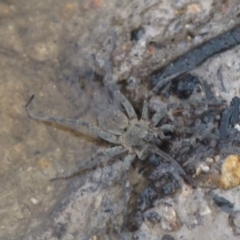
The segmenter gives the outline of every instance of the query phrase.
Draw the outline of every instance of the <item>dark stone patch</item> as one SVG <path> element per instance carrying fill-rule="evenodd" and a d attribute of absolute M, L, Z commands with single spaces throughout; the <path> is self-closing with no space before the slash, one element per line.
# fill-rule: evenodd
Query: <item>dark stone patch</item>
<path fill-rule="evenodd" d="M 157 212 L 153 211 L 148 211 L 150 212 L 146 212 L 145 216 L 148 220 L 149 221 L 153 224 L 155 224 L 160 223 L 161 219 L 161 217 Z"/>
<path fill-rule="evenodd" d="M 140 211 L 136 211 L 134 212 L 133 212 L 128 216 L 126 225 L 127 229 L 131 232 L 137 231 L 141 226 L 143 221 L 142 212 Z"/>
<path fill-rule="evenodd" d="M 170 235 L 165 235 L 160 239 L 163 240 L 175 240 L 175 238 Z"/>
<path fill-rule="evenodd" d="M 236 97 L 234 97 L 231 102 L 229 107 L 227 107 L 223 110 L 220 123 L 220 137 L 224 139 L 225 138 L 227 138 L 229 134 L 228 131 L 229 125 L 233 126 L 232 127 L 237 123 L 239 122 L 239 114 L 240 98 Z"/>
<path fill-rule="evenodd" d="M 188 99 L 194 91 L 199 92 L 201 91 L 201 84 L 197 76 L 191 75 L 192 74 L 188 74 L 186 75 L 185 75 L 179 79 L 178 78 L 172 81 L 171 90 L 174 94 L 175 94 L 181 99 Z"/>
<path fill-rule="evenodd" d="M 153 88 L 157 83 L 161 81 L 167 77 L 180 72 L 187 72 L 194 69 L 205 61 L 209 58 L 218 53 L 225 51 L 234 47 L 240 43 L 240 24 L 232 29 L 213 38 L 194 49 L 181 56 L 176 59 L 170 64 L 169 64 L 164 67 L 153 72 L 151 76 L 151 84 Z"/>
<path fill-rule="evenodd" d="M 131 31 L 130 40 L 133 41 L 139 41 L 145 33 L 145 31 L 144 27 L 141 26 Z"/>
<path fill-rule="evenodd" d="M 153 207 L 153 204 L 158 197 L 158 194 L 154 191 L 152 187 L 147 187 L 140 195 L 139 199 L 138 200 L 138 204 L 137 202 L 138 208 L 139 210 L 143 211 L 149 208 Z"/>
<path fill-rule="evenodd" d="M 234 205 L 234 204 L 230 202 L 230 201 L 223 197 L 216 195 L 213 198 L 214 204 L 218 207 L 225 212 L 230 213 L 232 212 Z"/>
<path fill-rule="evenodd" d="M 67 222 L 66 224 L 60 223 L 59 223 L 54 227 L 53 236 L 55 237 L 59 239 L 60 239 L 64 236 L 66 232 L 68 227 Z"/>

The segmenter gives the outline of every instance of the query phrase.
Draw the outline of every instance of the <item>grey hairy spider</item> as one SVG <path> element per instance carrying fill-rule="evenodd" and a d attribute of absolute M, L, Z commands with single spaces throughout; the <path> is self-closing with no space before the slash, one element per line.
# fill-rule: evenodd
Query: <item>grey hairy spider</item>
<path fill-rule="evenodd" d="M 164 130 L 172 131 L 174 126 L 168 125 L 163 125 L 157 128 L 154 123 L 151 122 L 148 115 L 148 105 L 147 101 L 144 101 L 141 118 L 139 120 L 133 107 L 126 97 L 119 91 L 114 91 L 115 97 L 119 100 L 126 110 L 128 117 L 122 112 L 118 110 L 108 110 L 102 113 L 98 118 L 98 123 L 99 127 L 87 122 L 80 120 L 55 117 L 40 117 L 35 115 L 29 110 L 29 106 L 32 101 L 34 96 L 31 97 L 25 107 L 28 114 L 34 120 L 57 124 L 79 131 L 78 127 L 83 126 L 87 128 L 98 137 L 117 146 L 101 151 L 105 156 L 104 162 L 122 154 L 125 154 L 124 163 L 125 169 L 128 170 L 133 160 L 137 157 L 141 160 L 146 160 L 151 154 L 157 154 L 165 160 L 170 161 L 177 170 L 182 176 L 188 182 L 193 186 L 195 185 L 192 179 L 188 176 L 182 168 L 171 156 L 160 149 L 155 145 L 156 139 L 164 140 Z M 80 167 L 78 172 L 89 170 L 100 163 L 93 160 L 93 161 L 83 163 Z M 68 178 L 68 176 L 59 178 Z"/>

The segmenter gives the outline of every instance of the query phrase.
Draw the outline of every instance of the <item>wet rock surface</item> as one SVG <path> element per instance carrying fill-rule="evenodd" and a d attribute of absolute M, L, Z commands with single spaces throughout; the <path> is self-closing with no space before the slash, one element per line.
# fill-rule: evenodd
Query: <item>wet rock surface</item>
<path fill-rule="evenodd" d="M 58 1 L 12 1 L 0 3 L 0 32 L 1 101 L 1 189 L 0 239 L 7 239 L 176 239 L 187 238 L 238 239 L 240 198 L 238 177 L 239 135 L 238 129 L 239 113 L 239 60 L 240 54 L 239 45 L 228 51 L 219 53 L 215 39 L 210 41 L 208 51 L 201 52 L 197 46 L 223 33 L 230 37 L 222 42 L 224 50 L 238 43 L 238 37 L 228 31 L 237 32 L 239 27 L 239 1 L 202 1 L 198 3 L 190 1 L 148 1 L 148 3 L 136 1 Z M 154 156 L 147 161 L 134 163 L 129 172 L 129 198 L 122 198 L 122 161 L 116 161 L 109 165 L 98 168 L 67 181 L 62 180 L 51 182 L 51 178 L 70 174 L 100 148 L 106 148 L 105 144 L 93 138 L 56 126 L 51 126 L 30 120 L 23 107 L 31 95 L 35 94 L 33 110 L 41 115 L 66 117 L 94 122 L 102 111 L 110 106 L 117 110 L 123 110 L 112 94 L 112 89 L 121 88 L 139 113 L 150 90 L 153 76 L 171 75 L 173 69 L 182 69 L 182 63 L 191 66 L 191 73 L 165 85 L 160 91 L 149 100 L 153 119 L 159 125 L 172 124 L 175 129 L 163 129 L 164 140 L 158 140 L 158 147 L 173 157 L 177 162 L 196 183 L 195 189 L 186 182 L 181 174 L 171 164 L 160 157 Z M 122 228 L 126 207 L 128 220 L 132 224 L 130 232 Z M 236 156 L 233 161 L 225 161 L 230 154 Z M 214 204 L 208 194 L 210 190 L 214 193 Z M 183 59 L 178 68 L 173 63 L 178 63 L 176 59 Z M 192 60 L 197 52 L 199 58 Z M 186 60 L 189 53 L 193 54 Z M 185 81 L 184 77 L 191 76 Z"/>

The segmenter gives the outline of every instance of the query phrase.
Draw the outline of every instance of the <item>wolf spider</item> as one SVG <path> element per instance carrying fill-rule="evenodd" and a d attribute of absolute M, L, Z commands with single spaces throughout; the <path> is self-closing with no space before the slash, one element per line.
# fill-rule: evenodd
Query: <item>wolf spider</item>
<path fill-rule="evenodd" d="M 34 97 L 33 95 L 26 105 L 25 108 L 30 118 L 39 121 L 50 123 L 58 124 L 62 126 L 77 130 L 78 126 L 84 126 L 98 137 L 117 146 L 111 148 L 99 151 L 105 156 L 102 161 L 106 162 L 113 158 L 123 154 L 125 154 L 124 163 L 125 168 L 127 171 L 136 157 L 141 160 L 146 160 L 151 154 L 157 154 L 166 161 L 169 161 L 185 180 L 193 186 L 195 186 L 193 180 L 189 177 L 178 163 L 169 155 L 157 147 L 156 143 L 158 143 L 165 138 L 164 131 L 173 131 L 173 126 L 168 124 L 163 125 L 158 128 L 155 125 L 149 118 L 148 113 L 148 105 L 147 101 L 144 101 L 141 118 L 139 120 L 133 107 L 126 97 L 119 91 L 114 91 L 115 96 L 125 108 L 128 117 L 122 112 L 118 110 L 108 110 L 99 115 L 98 120 L 99 127 L 87 122 L 80 120 L 48 116 L 42 117 L 34 115 L 30 110 L 29 107 Z M 87 161 L 80 165 L 78 172 L 68 176 L 58 177 L 53 179 L 69 178 L 78 174 L 79 173 L 93 168 L 100 164 L 99 159 L 91 159 L 91 161 Z"/>

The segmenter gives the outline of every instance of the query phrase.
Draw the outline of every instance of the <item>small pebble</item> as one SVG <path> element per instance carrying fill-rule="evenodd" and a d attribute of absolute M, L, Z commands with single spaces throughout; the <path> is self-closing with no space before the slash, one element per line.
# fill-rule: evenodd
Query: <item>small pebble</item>
<path fill-rule="evenodd" d="M 240 125 L 238 124 L 237 124 L 233 127 L 237 130 L 240 131 Z"/>
<path fill-rule="evenodd" d="M 91 237 L 90 240 L 97 240 L 97 236 L 95 235 Z"/>
<path fill-rule="evenodd" d="M 201 165 L 201 170 L 205 173 L 209 172 L 209 166 L 205 165 Z"/>
<path fill-rule="evenodd" d="M 165 204 L 161 206 L 161 210 L 162 214 L 161 213 L 162 218 L 160 224 L 162 229 L 165 230 L 170 231 L 174 231 L 178 230 L 181 226 L 181 223 L 176 213 L 175 209 L 171 206 L 167 204 Z"/>
<path fill-rule="evenodd" d="M 55 43 L 51 42 L 42 43 L 38 42 L 40 43 L 35 43 L 34 45 L 30 47 L 29 54 L 30 57 L 34 60 L 39 62 L 43 62 L 48 60 L 50 59 L 52 60 L 57 56 L 58 52 L 57 46 Z"/>
<path fill-rule="evenodd" d="M 218 155 L 217 154 L 214 158 L 215 162 L 218 162 L 220 160 L 220 156 Z"/>
<path fill-rule="evenodd" d="M 196 176 L 197 176 L 202 172 L 206 173 L 209 172 L 209 168 L 210 170 L 209 166 L 208 166 L 205 164 L 201 163 L 196 170 Z"/>
<path fill-rule="evenodd" d="M 240 157 L 237 155 L 231 155 L 229 156 L 228 156 L 222 166 L 221 170 L 221 174 L 219 184 L 221 188 L 226 189 L 232 188 L 238 186 L 240 183 Z"/>
<path fill-rule="evenodd" d="M 32 198 L 30 199 L 33 204 L 36 205 L 40 202 L 36 199 L 34 198 Z"/>
<path fill-rule="evenodd" d="M 208 163 L 212 163 L 214 161 L 213 158 L 206 158 L 206 162 Z"/>
<path fill-rule="evenodd" d="M 202 7 L 201 4 L 197 3 L 193 3 L 188 5 L 187 5 L 186 9 L 186 13 L 189 14 L 193 15 L 198 14 L 202 11 Z"/>

